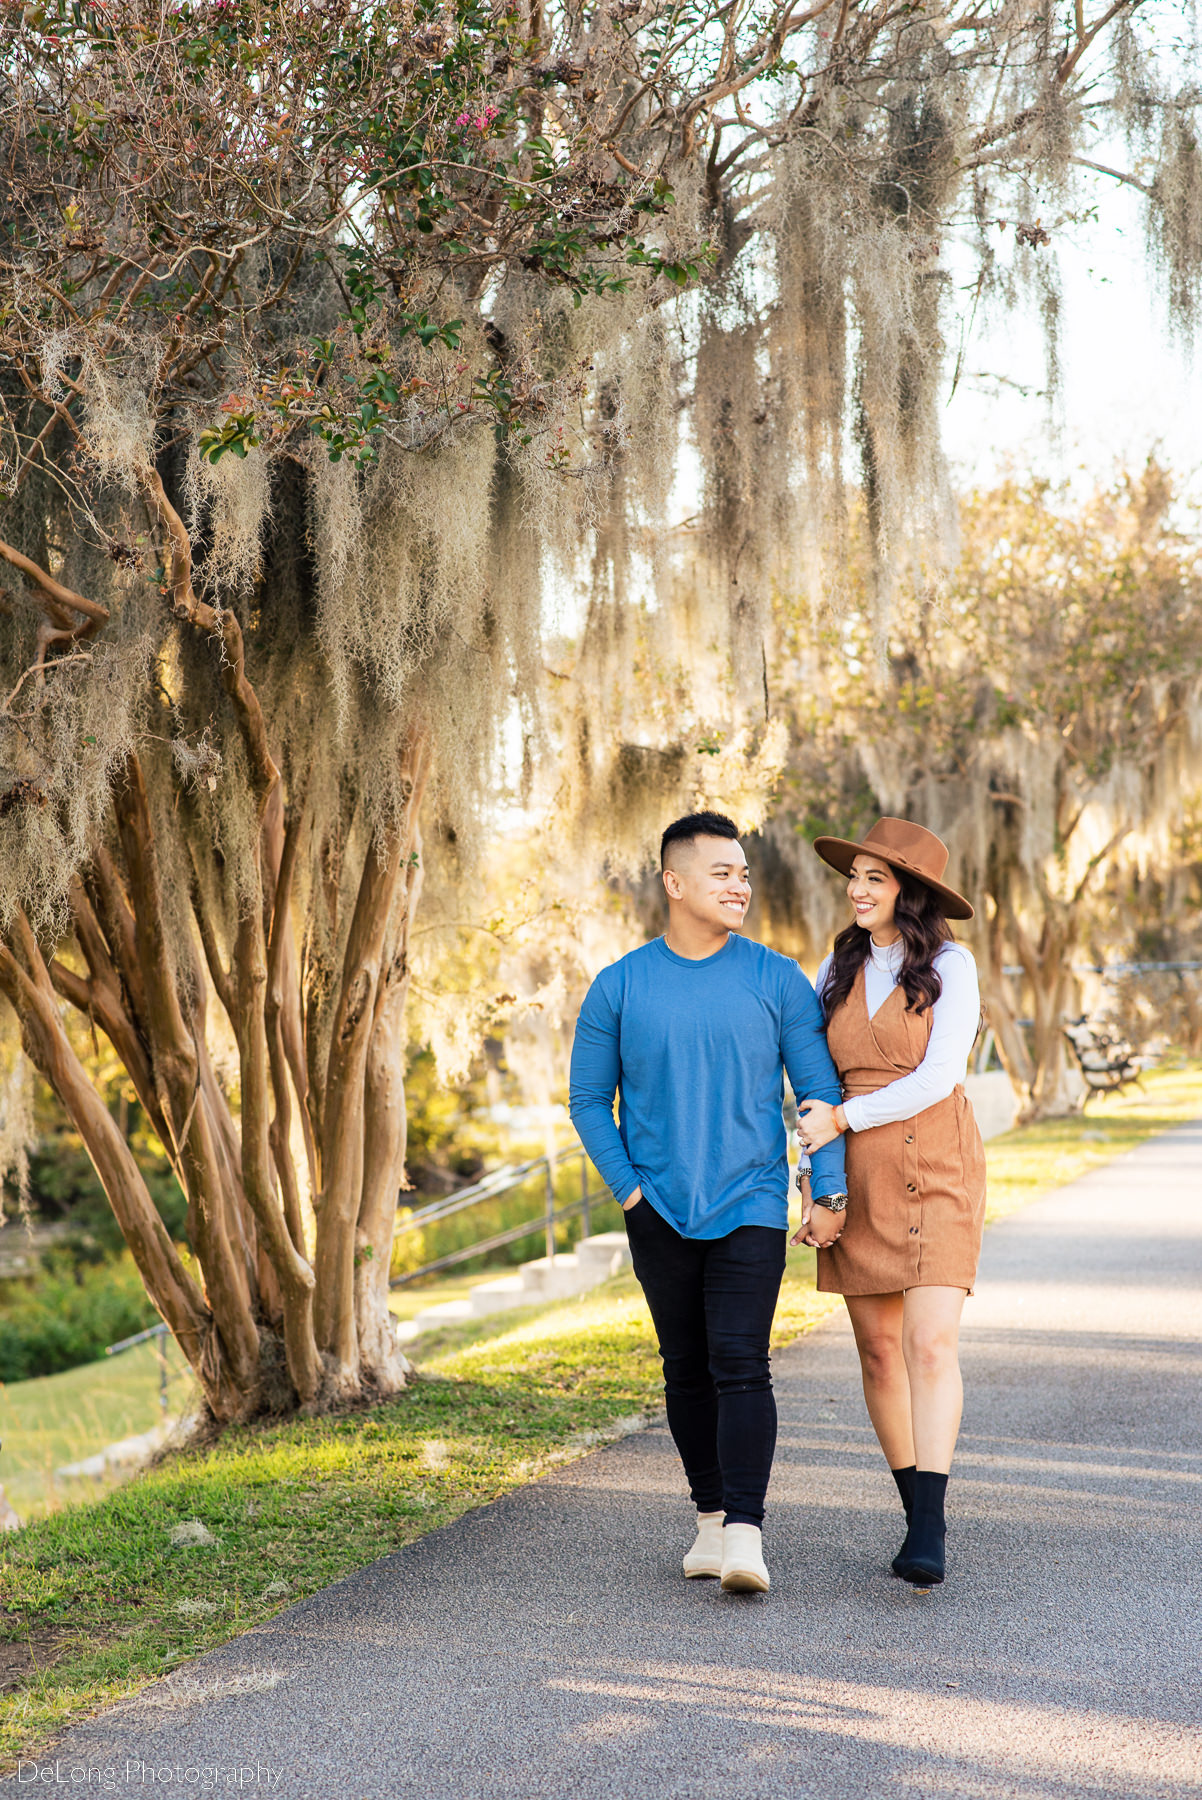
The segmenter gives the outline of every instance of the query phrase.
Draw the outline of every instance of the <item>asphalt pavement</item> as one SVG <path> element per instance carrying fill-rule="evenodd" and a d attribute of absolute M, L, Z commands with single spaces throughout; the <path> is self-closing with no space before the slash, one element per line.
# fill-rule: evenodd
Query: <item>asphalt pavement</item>
<path fill-rule="evenodd" d="M 652 1426 L 381 1560 L 70 1732 L 20 1785 L 128 1793 L 263 1792 L 298 1800 L 904 1800 L 1176 1800 L 1202 1791 L 1202 1121 L 1173 1131 L 991 1228 L 964 1335 L 965 1423 L 949 1493 L 949 1580 L 921 1595 L 887 1572 L 902 1532 L 894 1488 L 865 1419 L 851 1334 L 841 1313 L 776 1359 L 782 1430 L 765 1537 L 773 1584 L 769 1596 L 724 1596 L 715 1582 L 684 1582 L 678 1562 L 690 1539 L 690 1514 L 667 1431 Z"/>

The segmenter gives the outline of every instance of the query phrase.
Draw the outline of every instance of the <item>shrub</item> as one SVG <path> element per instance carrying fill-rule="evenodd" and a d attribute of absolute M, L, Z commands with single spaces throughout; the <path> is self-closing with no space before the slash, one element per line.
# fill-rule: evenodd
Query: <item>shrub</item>
<path fill-rule="evenodd" d="M 107 1345 L 158 1322 L 158 1313 L 148 1298 L 132 1257 L 126 1252 L 92 1266 L 57 1252 L 47 1255 L 35 1276 L 0 1283 L 0 1382 L 13 1382 L 55 1373 L 102 1357 Z"/>

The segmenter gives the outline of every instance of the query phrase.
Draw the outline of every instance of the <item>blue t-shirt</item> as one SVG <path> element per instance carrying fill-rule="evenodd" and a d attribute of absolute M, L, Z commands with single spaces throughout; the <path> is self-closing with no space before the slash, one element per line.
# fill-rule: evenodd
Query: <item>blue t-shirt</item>
<path fill-rule="evenodd" d="M 755 942 L 731 935 L 723 949 L 700 961 L 681 958 L 661 938 L 640 947 L 601 972 L 588 991 L 578 1019 L 571 1061 L 570 1107 L 572 1120 L 593 1162 L 620 1203 L 640 1185 L 645 1199 L 684 1236 L 705 1239 L 724 1236 L 743 1224 L 786 1227 L 788 1194 L 787 1139 L 782 1117 L 784 1068 L 797 1098 L 816 1097 L 837 1105 L 842 1092 L 826 1043 L 824 1017 L 813 988 L 796 962 Z M 812 1191 L 818 1197 L 845 1189 L 843 1145 L 840 1138 L 813 1155 Z M 618 1123 L 612 1114 L 615 1091 L 619 1099 Z"/>

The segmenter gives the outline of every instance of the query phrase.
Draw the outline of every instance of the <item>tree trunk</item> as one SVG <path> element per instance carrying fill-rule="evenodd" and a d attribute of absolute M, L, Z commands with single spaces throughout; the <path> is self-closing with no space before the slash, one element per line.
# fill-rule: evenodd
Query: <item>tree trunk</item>
<path fill-rule="evenodd" d="M 404 1077 L 384 1065 L 404 1057 L 400 1021 L 408 986 L 408 873 L 412 870 L 419 808 L 428 772 L 425 741 L 415 734 L 406 750 L 406 815 L 385 835 L 375 832 L 368 846 L 344 959 L 341 990 L 334 1016 L 324 1087 L 321 1166 L 322 1186 L 317 1202 L 315 1323 L 318 1342 L 332 1361 L 331 1379 L 339 1391 L 354 1391 L 360 1380 L 360 1333 L 356 1304 L 356 1263 L 376 1259 L 382 1206 L 394 1211 L 401 1170 L 395 1147 L 404 1144 L 403 1098 L 398 1108 L 395 1087 Z M 373 1332 L 392 1328 L 382 1316 L 379 1277 L 358 1290 L 375 1311 Z M 384 1102 L 385 1113 L 378 1121 L 370 1110 L 375 1101 Z M 358 1237 L 364 1217 L 370 1221 L 361 1250 Z"/>
<path fill-rule="evenodd" d="M 381 982 L 369 1046 L 365 1086 L 365 1143 L 362 1194 L 355 1238 L 355 1302 L 361 1370 L 380 1392 L 390 1392 L 402 1385 L 409 1366 L 398 1346 L 388 1303 L 388 1286 L 397 1197 L 403 1180 L 407 1140 L 407 1116 L 404 1086 L 405 1050 L 405 1011 L 410 982 L 409 929 L 420 890 L 420 836 L 414 832 L 415 849 L 405 873 L 396 948 Z"/>
<path fill-rule="evenodd" d="M 1072 990 L 1072 957 L 1077 943 L 1077 929 L 1070 910 L 1045 895 L 1039 937 L 1035 940 L 1013 911 L 1006 921 L 1032 1002 L 1031 1048 L 1028 1052 L 1016 1027 L 1012 1027 L 1012 1051 L 999 1031 L 1004 1059 L 1024 1098 L 1022 1121 L 1069 1114 L 1079 1109 L 1080 1100 L 1070 1083 L 1063 1030 L 1067 1004 Z"/>
<path fill-rule="evenodd" d="M 111 790 L 111 811 L 70 893 L 74 945 L 46 958 L 22 913 L 0 941 L 0 989 L 17 1011 L 25 1050 L 58 1096 L 87 1148 L 150 1295 L 195 1370 L 214 1418 L 225 1421 L 396 1391 L 408 1374 L 387 1303 L 391 1241 L 406 1148 L 404 1065 L 410 928 L 420 889 L 418 822 L 429 764 L 427 737 L 414 728 L 401 750 L 399 816 L 377 829 L 361 849 L 357 901 L 332 985 L 298 953 L 296 874 L 302 843 L 332 847 L 321 879 L 333 956 L 339 955 L 338 893 L 347 870 L 352 820 L 319 814 L 306 791 L 287 801 L 245 658 L 237 616 L 201 603 L 191 587 L 191 543 L 157 476 L 147 478 L 147 501 L 167 535 L 168 592 L 178 618 L 220 642 L 215 663 L 248 780 L 231 798 L 244 806 L 250 845 L 240 845 L 236 896 L 211 814 L 203 814 L 185 780 L 169 798 L 154 799 L 138 754 L 130 755 Z M 62 1024 L 64 1002 L 106 1033 L 169 1157 L 187 1201 L 189 1242 L 201 1272 L 198 1284 L 171 1243 L 128 1146 L 97 1093 Z M 225 1092 L 210 1050 L 208 1023 L 215 1002 L 228 1018 L 238 1053 L 238 1103 Z M 190 920 L 163 869 L 190 873 Z M 316 1242 L 307 1243 L 304 1188 L 313 1198 Z M 294 1159 L 295 1120 L 303 1149 Z"/>
<path fill-rule="evenodd" d="M 242 1385 L 224 1350 L 205 1298 L 184 1267 L 165 1229 L 126 1142 L 89 1079 L 67 1037 L 45 964 L 21 915 L 15 929 L 26 957 L 23 969 L 8 944 L 0 944 L 0 988 L 18 1013 L 24 1050 L 60 1100 L 83 1141 L 147 1289 L 201 1383 L 214 1416 L 223 1420 L 238 1417 L 245 1407 Z"/>
<path fill-rule="evenodd" d="M 213 1066 L 205 1036 L 207 982 L 179 943 L 171 947 L 192 995 L 186 1008 L 164 937 L 157 937 L 153 833 L 125 834 L 134 930 L 119 951 L 102 928 L 82 882 L 74 890 L 76 936 L 88 977 L 55 958 L 48 966 L 23 918 L 0 946 L 0 989 L 18 1012 L 25 1051 L 62 1102 L 90 1155 L 151 1297 L 182 1346 L 216 1419 L 223 1421 L 398 1391 L 408 1372 L 388 1306 L 391 1242 L 406 1149 L 405 1015 L 409 986 L 408 936 L 421 885 L 415 850 L 424 765 L 413 785 L 408 815 L 384 847 L 368 845 L 329 1051 L 321 1134 L 325 1190 L 316 1195 L 317 1239 L 310 1263 L 290 1138 L 294 1106 L 309 1127 L 299 965 L 278 915 L 265 936 L 261 913 L 247 911 L 240 920 L 229 972 L 218 965 L 213 986 L 229 1012 L 239 1051 L 241 1105 L 235 1119 Z M 204 1288 L 188 1274 L 171 1244 L 133 1157 L 65 1033 L 60 1002 L 70 1002 L 104 1030 L 166 1146 L 188 1202 L 188 1232 Z"/>
<path fill-rule="evenodd" d="M 994 1033 L 1002 1063 L 1024 1105 L 1029 1099 L 1034 1073 L 1034 1066 L 1028 1046 L 1018 1022 L 1018 1011 L 1013 998 L 1010 978 L 1005 975 L 1006 949 L 1002 910 L 995 907 L 989 926 L 987 961 L 980 971 L 981 992 L 987 1020 Z"/>

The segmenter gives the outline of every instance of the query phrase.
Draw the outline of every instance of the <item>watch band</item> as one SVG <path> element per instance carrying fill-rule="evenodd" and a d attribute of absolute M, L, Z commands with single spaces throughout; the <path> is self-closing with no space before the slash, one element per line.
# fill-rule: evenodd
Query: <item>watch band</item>
<path fill-rule="evenodd" d="M 823 1207 L 834 1213 L 840 1213 L 846 1210 L 848 1197 L 846 1193 L 840 1193 L 826 1196 L 813 1198 L 813 1205 Z"/>

